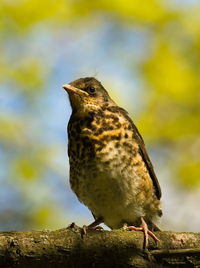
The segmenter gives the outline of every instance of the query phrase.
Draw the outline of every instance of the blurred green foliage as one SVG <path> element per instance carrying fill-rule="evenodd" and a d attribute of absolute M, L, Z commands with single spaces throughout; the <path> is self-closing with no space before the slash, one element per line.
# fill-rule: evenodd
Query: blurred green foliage
<path fill-rule="evenodd" d="M 60 41 L 59 29 L 70 29 L 75 25 L 84 32 L 94 31 L 96 26 L 95 17 L 104 17 L 116 21 L 124 30 L 136 27 L 149 36 L 148 52 L 145 56 L 136 61 L 133 55 L 129 54 L 129 59 L 122 62 L 132 71 L 131 66 L 137 67 L 139 79 L 142 83 L 144 89 L 142 110 L 139 114 L 138 126 L 152 148 L 165 147 L 170 151 L 168 162 L 174 173 L 173 180 L 182 187 L 194 189 L 200 186 L 199 174 L 200 166 L 200 81 L 199 77 L 200 69 L 200 3 L 182 5 L 181 3 L 176 5 L 169 1 L 147 0 L 144 5 L 138 0 L 134 1 L 128 0 L 107 1 L 103 0 L 96 1 L 82 0 L 77 1 L 69 0 L 1 0 L 0 7 L 0 36 L 1 40 L 0 61 L 0 80 L 3 88 L 23 99 L 23 103 L 26 107 L 23 113 L 16 113 L 11 105 L 10 110 L 1 110 L 0 119 L 0 144 L 7 153 L 8 170 L 5 175 L 10 185 L 20 185 L 21 194 L 32 200 L 30 204 L 35 204 L 34 210 L 31 217 L 34 226 L 44 227 L 49 221 L 53 222 L 51 226 L 56 226 L 63 221 L 61 209 L 51 204 L 53 201 L 46 200 L 42 203 L 35 203 L 30 196 L 35 193 L 30 191 L 38 181 L 47 176 L 47 171 L 64 178 L 64 175 L 55 159 L 59 154 L 61 146 L 65 146 L 64 141 L 52 144 L 45 143 L 44 132 L 36 134 L 33 130 L 37 127 L 37 119 L 34 114 L 34 110 L 38 111 L 38 104 L 48 91 L 48 84 L 51 76 L 52 64 L 47 65 L 42 56 L 29 50 L 22 45 L 27 42 L 32 46 L 30 35 L 35 33 L 32 29 L 46 27 L 52 39 Z M 117 51 L 115 56 L 122 60 L 124 51 Z M 115 39 L 115 42 L 122 42 L 122 47 L 126 45 L 122 40 Z M 42 108 L 39 112 L 38 117 L 42 116 Z M 84 27 L 84 21 L 89 21 L 86 27 Z M 57 215 L 57 224 L 53 215 Z M 111 86 L 113 81 L 108 81 Z M 113 48 L 117 43 L 113 43 Z"/>

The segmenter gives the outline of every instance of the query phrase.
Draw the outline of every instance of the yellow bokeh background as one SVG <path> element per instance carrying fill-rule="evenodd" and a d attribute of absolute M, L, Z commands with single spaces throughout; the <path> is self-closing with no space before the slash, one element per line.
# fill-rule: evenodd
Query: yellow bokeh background
<path fill-rule="evenodd" d="M 127 109 L 145 140 L 163 191 L 163 206 L 164 216 L 160 223 L 163 228 L 198 232 L 200 217 L 197 212 L 200 199 L 200 73 L 200 3 L 194 0 L 174 1 L 169 0 L 127 1 L 51 0 L 0 0 L 0 36 L 1 40 L 0 61 L 0 154 L 1 164 L 0 181 L 1 185 L 0 196 L 0 230 L 23 229 L 60 228 L 75 220 L 79 224 L 89 223 L 92 219 L 86 208 L 80 204 L 69 188 L 66 125 L 70 115 L 70 107 L 65 94 L 60 88 L 62 84 L 83 76 L 95 75 L 107 89 L 117 103 Z"/>

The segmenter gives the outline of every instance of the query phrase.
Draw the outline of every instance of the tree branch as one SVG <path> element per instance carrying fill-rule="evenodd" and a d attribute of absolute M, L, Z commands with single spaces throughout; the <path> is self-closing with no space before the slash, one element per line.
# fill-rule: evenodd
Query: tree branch
<path fill-rule="evenodd" d="M 142 267 L 200 267 L 200 233 L 183 233 L 164 231 L 166 232 L 155 232 L 160 241 L 158 248 L 150 239 L 149 251 L 144 252 L 142 249 L 143 235 L 141 232 L 133 232 L 121 230 L 108 231 L 90 230 L 84 236 L 78 228 L 66 228 L 55 231 L 31 231 L 9 232 L 4 232 L 0 234 L 0 267 L 6 268 L 10 267 L 31 268 L 46 267 L 50 268 L 65 267 L 74 267 L 78 268 L 87 267 L 133 267 L 137 268 Z"/>

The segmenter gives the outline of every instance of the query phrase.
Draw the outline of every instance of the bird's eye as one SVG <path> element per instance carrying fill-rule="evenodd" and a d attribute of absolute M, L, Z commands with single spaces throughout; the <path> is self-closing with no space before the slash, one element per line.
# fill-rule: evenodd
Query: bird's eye
<path fill-rule="evenodd" d="M 95 94 L 96 93 L 96 89 L 93 87 L 88 87 L 87 90 L 87 92 L 91 94 Z"/>

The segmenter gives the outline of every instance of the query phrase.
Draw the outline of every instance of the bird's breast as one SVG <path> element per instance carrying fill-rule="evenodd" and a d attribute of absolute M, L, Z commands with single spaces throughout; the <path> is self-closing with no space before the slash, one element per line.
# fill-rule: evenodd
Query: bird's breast
<path fill-rule="evenodd" d="M 132 219 L 143 213 L 144 204 L 144 200 L 149 197 L 149 201 L 153 196 L 153 186 L 145 165 L 139 152 L 138 145 L 135 139 L 130 123 L 120 114 L 116 114 L 111 111 L 101 112 L 87 118 L 71 121 L 68 128 L 69 138 L 70 180 L 71 186 L 81 202 L 88 206 L 96 216 L 103 216 L 108 219 L 109 226 L 118 226 L 111 220 L 119 222 L 119 219 L 128 218 L 128 214 L 132 213 Z M 111 212 L 115 215 L 113 219 L 108 218 Z"/>
<path fill-rule="evenodd" d="M 82 159 L 84 156 L 88 158 L 100 157 L 101 158 L 106 154 L 112 158 L 112 154 L 113 150 L 116 152 L 120 151 L 119 147 L 124 147 L 127 153 L 132 154 L 138 149 L 138 145 L 134 138 L 134 134 L 132 130 L 131 124 L 119 113 L 115 113 L 111 111 L 107 110 L 103 111 L 99 110 L 94 113 L 91 112 L 88 116 L 82 118 L 80 117 L 71 119 L 68 126 L 69 146 L 69 156 L 72 155 L 77 158 Z"/>

